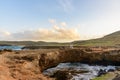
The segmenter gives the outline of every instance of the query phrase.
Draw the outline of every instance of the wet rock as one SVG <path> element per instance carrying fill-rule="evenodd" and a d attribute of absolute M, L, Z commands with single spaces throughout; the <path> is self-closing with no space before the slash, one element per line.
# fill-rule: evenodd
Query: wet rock
<path fill-rule="evenodd" d="M 54 73 L 51 77 L 55 78 L 57 80 L 68 80 L 72 79 L 73 75 L 76 75 L 82 73 L 87 73 L 89 71 L 79 70 L 80 71 L 74 70 L 69 69 L 71 70 L 67 69 L 64 69 L 66 70 L 59 70 Z"/>
<path fill-rule="evenodd" d="M 116 70 L 120 71 L 120 66 L 118 66 L 117 65 Z"/>
<path fill-rule="evenodd" d="M 3 49 L 3 51 L 12 52 L 14 50 L 10 49 Z"/>
<path fill-rule="evenodd" d="M 0 50 L 0 52 L 13 52 L 13 50 L 9 49 L 2 49 L 4 50 Z"/>
<path fill-rule="evenodd" d="M 107 73 L 106 70 L 99 69 L 101 70 L 98 72 L 98 77 Z"/>
<path fill-rule="evenodd" d="M 116 70 L 112 69 L 109 69 L 108 72 L 114 72 Z"/>
<path fill-rule="evenodd" d="M 57 80 L 68 80 L 70 77 L 69 73 L 66 71 L 56 71 L 58 72 L 54 73 L 54 75 L 50 77 L 53 77 Z"/>

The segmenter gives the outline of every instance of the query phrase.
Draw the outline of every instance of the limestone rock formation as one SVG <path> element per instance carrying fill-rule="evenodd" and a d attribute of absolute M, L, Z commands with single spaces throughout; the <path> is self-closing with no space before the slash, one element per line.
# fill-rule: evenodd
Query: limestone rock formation
<path fill-rule="evenodd" d="M 2 51 L 0 55 L 0 80 L 54 80 L 54 79 L 49 77 L 42 74 L 42 70 L 43 71 L 46 69 L 56 66 L 60 63 L 69 62 L 79 62 L 92 64 L 109 65 L 107 64 L 116 65 L 120 65 L 120 50 L 101 50 L 101 51 L 86 49 L 68 49 L 64 50 L 52 49 L 42 49 L 40 50 L 32 50 L 14 51 Z M 65 73 L 61 71 L 56 74 L 60 74 L 62 73 L 66 74 L 66 71 Z"/>
<path fill-rule="evenodd" d="M 116 50 L 100 51 L 86 51 L 86 49 L 71 49 L 67 50 L 63 50 L 51 52 L 46 53 L 41 55 L 39 61 L 39 66 L 41 67 L 41 71 L 46 70 L 44 69 L 50 68 L 56 66 L 60 63 L 71 62 L 78 62 L 91 64 L 106 65 L 120 65 L 120 50 Z"/>

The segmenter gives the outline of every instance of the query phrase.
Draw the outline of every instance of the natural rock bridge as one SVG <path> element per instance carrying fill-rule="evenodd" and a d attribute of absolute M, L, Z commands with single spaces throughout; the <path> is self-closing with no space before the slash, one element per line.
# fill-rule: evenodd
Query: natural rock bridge
<path fill-rule="evenodd" d="M 120 65 L 120 50 L 112 50 L 96 51 L 88 49 L 70 49 L 68 50 L 61 50 L 45 53 L 40 55 L 39 64 L 41 71 L 46 70 L 44 69 L 50 68 L 56 66 L 60 63 L 71 62 L 78 62 L 91 64 L 106 65 Z"/>

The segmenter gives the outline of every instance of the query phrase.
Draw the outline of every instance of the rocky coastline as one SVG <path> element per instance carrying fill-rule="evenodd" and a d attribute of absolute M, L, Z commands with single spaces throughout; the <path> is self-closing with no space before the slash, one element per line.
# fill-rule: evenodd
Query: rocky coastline
<path fill-rule="evenodd" d="M 76 49 L 62 49 L 64 50 L 58 49 L 48 49 L 30 50 L 12 51 L 8 51 L 10 50 L 0 52 L 0 79 L 5 80 L 56 80 L 60 80 L 60 79 L 48 76 L 43 75 L 43 73 L 42 72 L 47 69 L 50 68 L 57 66 L 60 63 L 64 63 L 69 62 L 73 63 L 76 62 L 80 62 L 89 64 L 94 65 L 94 64 L 101 65 L 116 65 L 120 66 L 120 49 L 101 49 L 101 50 L 97 48 L 96 49 L 90 48 L 78 49 L 78 48 Z M 64 72 L 63 70 L 62 74 Z M 59 74 L 58 72 L 57 74 Z"/>

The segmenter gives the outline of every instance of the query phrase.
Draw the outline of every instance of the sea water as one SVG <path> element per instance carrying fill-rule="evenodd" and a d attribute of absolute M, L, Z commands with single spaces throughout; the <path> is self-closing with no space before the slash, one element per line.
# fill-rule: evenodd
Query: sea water
<path fill-rule="evenodd" d="M 17 50 L 21 50 L 23 46 L 0 46 L 0 50 L 6 49 Z"/>
<path fill-rule="evenodd" d="M 77 71 L 82 70 L 89 71 L 85 73 L 80 73 L 73 75 L 72 76 L 71 80 L 90 80 L 98 76 L 99 71 L 102 70 L 106 71 L 107 72 L 110 70 L 115 70 L 116 69 L 115 66 L 109 66 L 111 65 L 107 66 L 103 66 L 95 65 L 91 65 L 79 63 L 61 63 L 56 67 L 48 69 L 43 72 L 44 74 L 50 76 L 48 75 L 53 75 L 55 72 L 59 70 L 72 69 Z"/>

